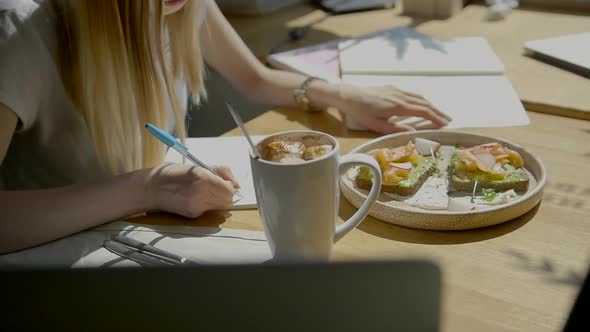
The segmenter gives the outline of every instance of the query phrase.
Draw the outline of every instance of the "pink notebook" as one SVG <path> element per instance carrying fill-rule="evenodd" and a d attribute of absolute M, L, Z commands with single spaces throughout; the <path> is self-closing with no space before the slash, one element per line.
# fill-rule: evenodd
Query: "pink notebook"
<path fill-rule="evenodd" d="M 312 46 L 286 52 L 273 54 L 268 57 L 268 62 L 275 68 L 298 72 L 310 76 L 315 76 L 320 77 L 329 81 L 340 81 L 340 71 L 338 41 Z"/>

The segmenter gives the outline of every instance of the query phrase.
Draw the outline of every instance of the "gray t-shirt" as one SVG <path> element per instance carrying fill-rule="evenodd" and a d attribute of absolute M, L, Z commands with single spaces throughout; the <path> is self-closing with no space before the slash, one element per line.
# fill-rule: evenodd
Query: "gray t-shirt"
<path fill-rule="evenodd" d="M 83 117 L 74 107 L 65 90 L 58 70 L 56 27 L 52 6 L 45 0 L 22 0 L 8 2 L 10 8 L 0 8 L 0 102 L 16 113 L 20 122 L 20 126 L 14 135 L 6 156 L 0 167 L 0 189 L 33 189 L 57 187 L 79 182 L 94 180 L 110 175 L 100 164 Z M 179 81 L 176 84 L 177 98 L 185 113 L 188 99 L 186 83 Z M 169 110 L 169 131 L 173 131 L 174 123 L 173 112 Z"/>

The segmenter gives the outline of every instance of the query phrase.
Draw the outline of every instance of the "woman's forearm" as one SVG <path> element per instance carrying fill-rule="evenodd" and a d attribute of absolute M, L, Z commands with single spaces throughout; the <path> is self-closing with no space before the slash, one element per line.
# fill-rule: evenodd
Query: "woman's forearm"
<path fill-rule="evenodd" d="M 297 107 L 293 94 L 294 90 L 300 86 L 307 77 L 299 74 L 274 70 L 267 68 L 255 57 L 228 22 L 214 2 L 210 2 L 207 12 L 207 19 L 201 33 L 204 56 L 206 61 L 244 95 L 253 100 L 269 106 Z M 330 84 L 316 80 L 308 87 L 308 94 L 313 107 L 324 108 L 328 106 L 337 106 L 341 99 L 339 95 L 339 84 Z"/>
<path fill-rule="evenodd" d="M 105 180 L 100 182 L 73 185 L 65 187 L 51 189 L 24 191 L 0 191 L 0 253 L 4 253 L 30 247 L 60 238 L 94 226 L 145 211 L 151 208 L 149 199 L 144 190 L 144 171 L 137 171 Z"/>
<path fill-rule="evenodd" d="M 294 94 L 294 90 L 300 87 L 301 85 L 308 77 L 300 74 L 276 70 L 268 69 L 263 72 L 258 82 L 243 93 L 254 100 L 265 105 L 288 107 L 295 108 L 299 106 L 295 101 Z M 330 106 L 337 107 L 342 98 L 340 94 L 340 84 L 334 83 L 330 83 L 319 80 L 315 80 L 307 87 L 307 92 L 311 105 L 315 108 L 324 109 Z"/>

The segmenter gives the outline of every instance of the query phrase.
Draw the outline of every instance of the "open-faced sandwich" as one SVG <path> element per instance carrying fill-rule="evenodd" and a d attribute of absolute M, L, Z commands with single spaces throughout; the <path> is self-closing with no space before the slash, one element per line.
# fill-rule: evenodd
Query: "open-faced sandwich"
<path fill-rule="evenodd" d="M 519 153 L 497 143 L 491 143 L 476 146 L 457 149 L 451 161 L 450 170 L 450 184 L 453 190 L 460 191 L 472 191 L 477 180 L 479 189 L 492 189 L 498 192 L 512 189 L 516 191 L 525 191 L 528 187 L 529 178 L 527 173 L 523 170 L 524 163 L 522 158 Z"/>
<path fill-rule="evenodd" d="M 410 142 L 406 145 L 397 147 L 387 148 L 383 148 L 376 150 L 371 153 L 379 164 L 382 171 L 383 178 L 381 190 L 383 192 L 392 193 L 403 196 L 407 196 L 415 193 L 427 179 L 436 169 L 436 153 L 441 144 L 435 142 L 418 139 L 414 142 Z M 372 179 L 372 175 L 368 168 L 361 167 L 356 177 L 355 182 L 358 187 L 362 189 L 370 189 L 373 183 Z"/>
<path fill-rule="evenodd" d="M 517 193 L 527 191 L 529 184 L 529 174 L 524 168 L 524 161 L 519 153 L 496 142 L 468 147 L 459 147 L 448 145 L 442 145 L 436 142 L 420 138 L 417 138 L 402 146 L 382 148 L 368 152 L 379 163 L 383 178 L 381 190 L 388 198 L 419 208 L 431 210 L 466 211 L 507 203 L 519 197 Z M 365 167 L 360 167 L 353 177 L 349 177 L 359 189 L 369 190 L 373 184 L 371 171 Z"/>

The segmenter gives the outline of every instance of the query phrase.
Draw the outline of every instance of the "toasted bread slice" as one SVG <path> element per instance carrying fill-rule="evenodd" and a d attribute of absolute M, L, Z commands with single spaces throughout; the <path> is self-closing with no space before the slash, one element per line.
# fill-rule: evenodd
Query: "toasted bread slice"
<path fill-rule="evenodd" d="M 393 193 L 402 196 L 408 196 L 416 193 L 429 176 L 435 171 L 436 165 L 433 157 L 428 157 L 423 159 L 419 165 L 413 170 L 408 179 L 401 181 L 394 185 L 381 185 L 381 192 Z M 373 184 L 372 179 L 368 177 L 358 176 L 355 179 L 355 183 L 358 188 L 369 190 L 372 188 Z"/>
<path fill-rule="evenodd" d="M 524 191 L 528 190 L 529 180 L 528 174 L 522 169 L 518 169 L 505 178 L 500 180 L 484 181 L 478 178 L 478 189 L 493 189 L 497 192 L 503 192 L 512 189 L 516 191 Z M 450 185 L 453 190 L 458 191 L 464 191 L 468 192 L 472 191 L 475 183 L 475 179 L 462 178 L 453 173 L 450 178 Z"/>

